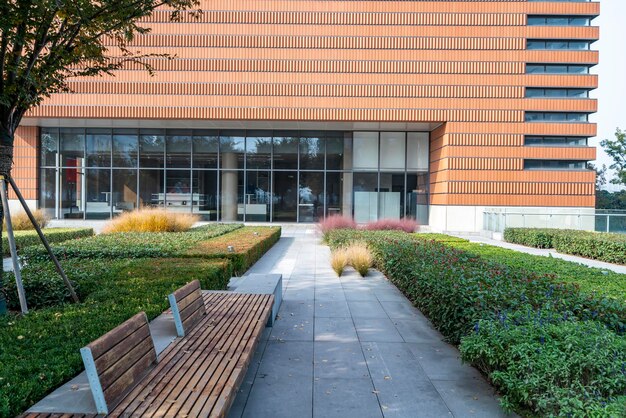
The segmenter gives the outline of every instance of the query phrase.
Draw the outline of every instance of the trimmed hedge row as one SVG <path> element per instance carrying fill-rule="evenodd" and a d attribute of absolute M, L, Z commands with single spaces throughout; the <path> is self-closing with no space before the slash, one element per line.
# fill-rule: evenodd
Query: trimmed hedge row
<path fill-rule="evenodd" d="M 270 248 L 280 239 L 281 233 L 281 227 L 244 227 L 206 242 L 202 242 L 190 249 L 184 256 L 216 258 L 223 258 L 231 260 L 236 275 L 244 272 L 262 256 Z M 229 251 L 228 246 L 233 248 L 233 252 Z"/>
<path fill-rule="evenodd" d="M 201 281 L 203 289 L 225 289 L 232 272 L 232 265 L 226 260 L 149 258 L 141 259 L 109 260 L 104 270 L 101 260 L 66 260 L 62 262 L 67 273 L 81 291 L 82 304 L 64 304 L 46 308 L 34 309 L 26 316 L 0 316 L 0 417 L 16 416 L 51 391 L 83 370 L 79 349 L 83 346 L 102 335 L 141 310 L 145 311 L 151 319 L 162 313 L 168 306 L 166 295 L 192 280 L 197 279 Z M 33 275 L 45 276 L 47 272 L 37 272 L 41 265 L 25 267 L 24 277 L 31 306 L 35 306 L 28 284 Z M 53 271 L 49 277 L 56 277 Z"/>
<path fill-rule="evenodd" d="M 560 253 L 574 255 L 617 264 L 626 264 L 626 235 L 619 234 L 569 230 L 521 228 L 507 228 L 504 232 L 504 239 L 508 242 L 539 248 L 553 248 Z"/>
<path fill-rule="evenodd" d="M 542 416 L 581 416 L 589 413 L 607 416 L 621 407 L 626 389 L 626 374 L 622 365 L 626 357 L 623 332 L 626 321 L 626 306 L 614 300 L 581 293 L 576 286 L 558 282 L 555 277 L 491 261 L 454 247 L 463 241 L 439 242 L 422 236 L 392 233 L 337 231 L 329 235 L 329 244 L 334 247 L 356 240 L 366 241 L 374 253 L 377 267 L 425 314 L 450 342 L 459 344 L 465 359 L 483 371 L 502 392 L 504 407 Z M 588 336 L 581 341 L 602 341 L 601 346 L 590 345 L 577 356 L 570 356 L 571 338 Z M 609 358 L 620 363 L 619 367 L 605 367 Z M 546 381 L 554 387 L 546 392 Z M 535 349 L 538 344 L 539 351 L 528 352 L 528 347 Z"/>
<path fill-rule="evenodd" d="M 58 245 L 53 248 L 56 256 L 61 259 L 66 258 L 100 259 L 178 257 L 195 245 L 243 227 L 241 224 L 212 224 L 194 228 L 186 232 L 172 233 L 122 233 L 102 234 L 85 239 L 68 242 L 63 245 Z M 47 260 L 47 254 L 44 249 L 34 248 L 23 251 L 22 257 L 27 261 Z"/>
<path fill-rule="evenodd" d="M 80 238 L 84 238 L 93 236 L 94 232 L 92 228 L 45 228 L 43 232 L 50 244 L 63 242 Z M 33 247 L 45 252 L 45 250 L 42 245 L 40 239 L 35 230 L 23 230 L 21 231 L 14 231 L 16 246 L 18 250 L 28 247 Z M 8 237 L 5 231 L 2 235 L 2 242 L 3 256 L 10 256 L 10 251 L 8 243 Z"/>

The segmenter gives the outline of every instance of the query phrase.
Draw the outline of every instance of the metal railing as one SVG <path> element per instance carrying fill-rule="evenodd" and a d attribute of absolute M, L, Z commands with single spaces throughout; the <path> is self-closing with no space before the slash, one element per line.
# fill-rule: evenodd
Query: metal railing
<path fill-rule="evenodd" d="M 488 209 L 483 212 L 483 229 L 492 232 L 503 232 L 505 228 L 509 227 L 530 228 L 553 228 L 583 230 L 626 234 L 626 211 L 614 211 L 598 210 L 594 213 L 576 212 L 578 211 L 566 212 L 537 212 L 509 211 L 501 209 Z"/>

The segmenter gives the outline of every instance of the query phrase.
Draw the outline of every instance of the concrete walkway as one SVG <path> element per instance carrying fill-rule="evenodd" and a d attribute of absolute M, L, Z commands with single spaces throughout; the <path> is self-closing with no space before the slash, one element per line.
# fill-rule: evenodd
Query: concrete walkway
<path fill-rule="evenodd" d="M 590 267 L 611 271 L 622 274 L 626 274 L 626 266 L 599 261 L 576 256 L 558 253 L 553 249 L 539 249 L 515 244 L 480 236 L 471 236 L 471 237 L 459 235 L 459 237 L 468 239 L 472 242 L 476 242 L 496 246 L 521 252 L 533 255 L 558 258 L 563 260 L 581 264 Z"/>
<path fill-rule="evenodd" d="M 283 228 L 283 237 L 248 273 L 283 273 L 284 300 L 274 327 L 268 328 L 230 413 L 230 417 L 325 417 L 486 417 L 505 417 L 492 389 L 474 368 L 461 364 L 457 350 L 441 341 L 442 337 L 422 314 L 391 284 L 379 273 L 372 272 L 364 280 L 353 271 L 338 279 L 330 267 L 328 247 L 320 245 L 314 226 L 288 225 Z"/>

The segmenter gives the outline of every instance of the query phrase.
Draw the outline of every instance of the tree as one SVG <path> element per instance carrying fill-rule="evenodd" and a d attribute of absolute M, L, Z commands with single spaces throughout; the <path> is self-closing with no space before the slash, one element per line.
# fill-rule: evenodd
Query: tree
<path fill-rule="evenodd" d="M 610 181 L 611 183 L 626 186 L 626 133 L 617 127 L 615 134 L 615 139 L 604 139 L 600 144 L 608 155 L 613 159 L 613 164 L 609 166 L 611 169 L 616 171 L 616 177 Z"/>
<path fill-rule="evenodd" d="M 594 170 L 596 173 L 596 191 L 600 191 L 606 184 L 607 182 L 606 176 L 607 168 L 605 164 L 602 165 L 602 167 L 597 167 L 592 163 L 587 163 L 587 168 L 590 170 Z"/>
<path fill-rule="evenodd" d="M 166 6 L 171 9 L 171 20 L 179 20 L 182 11 L 199 5 L 199 0 L 0 0 L 0 175 L 10 177 L 13 161 L 13 147 L 15 133 L 25 113 L 53 93 L 69 91 L 67 79 L 72 77 L 91 76 L 109 74 L 133 62 L 149 71 L 153 70 L 144 60 L 148 57 L 167 57 L 163 54 L 142 54 L 138 51 L 132 51 L 128 46 L 136 36 L 149 32 L 149 28 L 141 26 L 141 19 L 149 15 L 155 8 Z M 0 202 L 0 233 L 5 210 Z M 190 12 L 194 15 L 200 12 Z"/>

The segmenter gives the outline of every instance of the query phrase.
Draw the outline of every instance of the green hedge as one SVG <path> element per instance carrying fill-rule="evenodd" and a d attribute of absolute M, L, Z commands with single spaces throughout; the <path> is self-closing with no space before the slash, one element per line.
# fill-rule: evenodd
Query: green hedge
<path fill-rule="evenodd" d="M 202 242 L 191 248 L 183 255 L 194 257 L 223 258 L 231 260 L 235 273 L 240 274 L 244 272 L 262 256 L 270 248 L 280 239 L 281 233 L 281 227 L 255 227 L 248 226 L 223 235 L 209 241 Z M 233 252 L 228 251 L 229 246 L 233 246 Z"/>
<path fill-rule="evenodd" d="M 504 232 L 504 241 L 537 248 L 553 248 L 560 253 L 574 255 L 617 264 L 626 264 L 626 235 L 620 234 L 591 232 L 585 231 L 550 229 L 520 228 L 507 228 Z"/>
<path fill-rule="evenodd" d="M 108 260 L 104 269 L 101 261 L 89 260 L 65 260 L 63 264 L 70 278 L 75 281 L 80 290 L 83 302 L 79 304 L 68 304 L 33 310 L 25 317 L 10 316 L 0 317 L 0 416 L 15 416 L 43 397 L 49 392 L 77 374 L 83 369 L 79 349 L 143 309 L 152 320 L 168 307 L 167 294 L 194 279 L 200 279 L 203 289 L 225 289 L 232 272 L 231 263 L 225 260 L 189 259 L 151 259 Z M 24 268 L 24 280 L 26 285 L 35 277 L 46 275 L 36 271 L 39 266 Z"/>
<path fill-rule="evenodd" d="M 446 244 L 471 253 L 475 256 L 505 265 L 512 268 L 521 269 L 550 277 L 556 283 L 564 282 L 574 284 L 583 292 L 592 295 L 598 295 L 616 300 L 622 303 L 626 303 L 626 275 L 600 269 L 589 267 L 585 265 L 571 262 L 558 258 L 533 255 L 500 247 L 476 243 L 457 241 L 458 242 L 448 241 Z M 430 238 L 430 234 L 423 236 Z"/>
<path fill-rule="evenodd" d="M 93 229 L 89 228 L 47 228 L 42 230 L 48 241 L 52 244 L 80 238 L 90 237 L 94 235 Z M 33 247 L 45 252 L 45 250 L 36 231 L 34 230 L 25 230 L 21 231 L 14 231 L 16 246 L 18 250 L 28 247 Z M 8 242 L 8 238 L 6 232 L 3 232 L 2 237 L 2 248 L 4 256 L 10 256 L 10 252 Z"/>
<path fill-rule="evenodd" d="M 615 367 L 605 369 L 607 355 L 615 355 L 614 360 L 626 359 L 623 342 L 626 319 L 626 306 L 621 302 L 581 292 L 577 286 L 561 282 L 553 275 L 542 274 L 520 267 L 496 262 L 453 246 L 470 244 L 455 240 L 440 242 L 427 236 L 375 232 L 337 231 L 331 233 L 328 241 L 331 246 L 338 246 L 354 240 L 365 240 L 374 253 L 377 267 L 425 314 L 450 342 L 459 344 L 465 359 L 483 371 L 504 394 L 503 407 L 541 416 L 583 416 L 588 410 L 601 415 L 610 413 L 621 406 L 622 400 L 618 395 L 626 393 L 626 375 L 619 365 L 620 374 L 615 373 Z M 586 335 L 589 329 L 597 330 L 595 338 L 604 344 L 595 351 L 592 344 L 585 353 L 588 364 L 579 358 L 569 362 L 557 362 L 555 358 L 568 357 L 570 348 L 569 335 Z M 524 349 L 534 344 L 537 333 L 542 334 L 537 338 L 555 349 L 535 351 L 530 368 L 529 359 L 522 356 Z M 553 386 L 553 391 L 545 391 L 545 376 L 568 376 L 571 380 L 557 378 L 550 381 Z M 504 329 L 496 336 L 488 330 L 495 329 L 499 323 Z M 576 379 L 578 368 L 586 373 L 583 379 Z M 558 333 L 548 329 L 549 323 L 557 327 Z M 474 351 L 464 349 L 472 346 L 484 348 Z M 597 369 L 584 367 L 595 362 Z"/>
<path fill-rule="evenodd" d="M 557 229 L 523 228 L 506 228 L 503 235 L 504 240 L 507 242 L 518 244 L 531 247 L 544 249 L 553 248 L 553 237 L 561 231 Z"/>
<path fill-rule="evenodd" d="M 241 224 L 210 224 L 184 232 L 174 233 L 169 232 L 157 233 L 124 233 L 102 234 L 86 239 L 68 242 L 63 245 L 55 246 L 54 251 L 58 258 L 110 259 L 125 258 L 179 257 L 195 245 L 243 227 Z M 41 249 L 26 249 L 23 253 L 24 260 L 34 261 L 47 259 L 47 253 Z"/>

